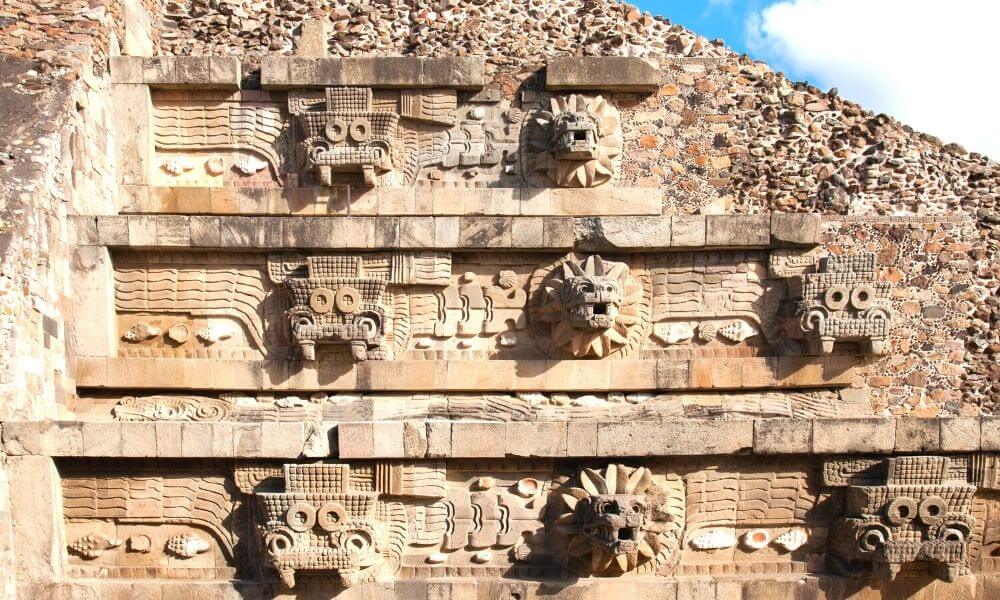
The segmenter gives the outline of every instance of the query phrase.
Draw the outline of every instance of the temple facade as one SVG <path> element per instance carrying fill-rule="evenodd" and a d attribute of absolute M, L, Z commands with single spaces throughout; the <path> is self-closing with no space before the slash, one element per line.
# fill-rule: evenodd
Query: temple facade
<path fill-rule="evenodd" d="M 1000 597 L 1000 418 L 990 417 L 997 399 L 997 163 L 913 131 L 828 92 L 789 82 L 766 66 L 617 2 L 308 4 L 167 2 L 125 1 L 3 8 L 61 44 L 5 52 L 0 71 L 4 137 L 0 357 L 0 595 L 12 598 L 290 598 L 503 600 L 628 598 L 738 600 Z"/>

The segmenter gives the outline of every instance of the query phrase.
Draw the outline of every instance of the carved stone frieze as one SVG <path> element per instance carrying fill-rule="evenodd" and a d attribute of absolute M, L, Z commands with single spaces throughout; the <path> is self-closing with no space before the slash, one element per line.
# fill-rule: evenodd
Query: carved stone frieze
<path fill-rule="evenodd" d="M 951 582 L 966 571 L 969 543 L 976 526 L 971 504 L 978 487 L 968 479 L 968 461 L 941 456 L 905 456 L 872 460 L 830 459 L 825 466 L 825 484 L 833 486 L 846 486 L 844 516 L 833 532 L 831 565 L 846 574 L 892 579 L 910 565 L 926 565 L 935 577 Z"/>
<path fill-rule="evenodd" d="M 831 353 L 836 343 L 855 342 L 863 353 L 881 355 L 889 353 L 889 334 L 892 318 L 889 296 L 891 285 L 888 281 L 880 281 L 875 269 L 875 254 L 865 253 L 855 256 L 831 256 L 821 259 L 816 273 L 807 273 L 800 276 L 798 287 L 801 291 L 801 327 L 814 352 Z"/>
<path fill-rule="evenodd" d="M 218 421 L 225 420 L 234 412 L 231 403 L 222 399 L 203 397 L 165 396 L 126 397 L 117 403 L 112 412 L 115 419 L 121 421 Z"/>
<path fill-rule="evenodd" d="M 548 268 L 537 270 L 532 277 L 529 309 L 537 343 L 553 356 L 572 356 L 578 358 L 604 358 L 609 356 L 626 354 L 639 343 L 648 325 L 650 316 L 649 291 L 641 274 L 634 274 L 627 263 L 603 260 L 598 254 L 581 259 L 570 257 L 558 261 Z"/>
<path fill-rule="evenodd" d="M 521 152 L 521 168 L 525 180 L 537 186 L 552 185 L 560 187 L 595 187 L 613 184 L 620 176 L 621 151 L 623 142 L 619 110 L 602 96 L 573 95 L 550 97 L 548 109 L 539 107 L 529 113 L 528 124 L 522 129 Z"/>
<path fill-rule="evenodd" d="M 790 392 L 701 393 L 697 392 L 671 393 L 527 393 L 377 394 L 223 394 L 217 397 L 201 396 L 128 396 L 118 399 L 87 398 L 92 405 L 86 414 L 88 418 L 128 421 L 235 421 L 240 422 L 319 421 L 344 422 L 373 420 L 392 421 L 419 419 L 450 420 L 474 419 L 492 421 L 610 421 L 621 422 L 678 418 L 705 418 L 746 419 L 758 417 L 810 418 L 872 416 L 873 412 L 866 398 L 854 398 L 829 390 Z"/>
<path fill-rule="evenodd" d="M 132 576 L 139 574 L 149 577 L 233 576 L 236 568 L 245 565 L 244 555 L 238 543 L 246 536 L 240 501 L 231 482 L 225 477 L 197 472 L 138 473 L 119 470 L 91 473 L 72 468 L 62 478 L 62 510 L 67 523 L 68 550 L 74 558 L 74 572 L 84 576 Z"/>
<path fill-rule="evenodd" d="M 678 538 L 684 526 L 683 484 L 678 477 L 655 477 L 649 468 L 612 464 L 602 470 L 584 469 L 572 480 L 553 490 L 554 521 L 546 527 L 552 529 L 547 539 L 554 554 L 584 572 L 597 575 L 615 575 L 631 572 L 655 570 L 655 566 L 677 558 Z"/>
<path fill-rule="evenodd" d="M 229 170 L 247 178 L 267 168 L 270 176 L 283 182 L 290 144 L 289 139 L 288 116 L 282 105 L 272 100 L 238 100 L 214 92 L 188 93 L 182 96 L 167 93 L 152 97 L 151 126 L 155 147 L 162 157 L 159 167 L 161 171 L 172 176 L 171 182 L 201 185 L 211 181 L 217 182 Z"/>

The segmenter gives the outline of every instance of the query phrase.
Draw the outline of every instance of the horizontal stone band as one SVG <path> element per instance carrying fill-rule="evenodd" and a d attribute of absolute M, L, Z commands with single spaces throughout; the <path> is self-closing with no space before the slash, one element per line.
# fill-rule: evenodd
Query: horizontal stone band
<path fill-rule="evenodd" d="M 7 455 L 193 458 L 336 458 L 344 459 L 538 457 L 542 458 L 724 455 L 735 454 L 807 454 L 1000 451 L 1000 417 L 967 417 L 936 419 L 884 418 L 712 420 L 704 419 L 625 422 L 535 422 L 445 421 L 314 422 L 148 422 L 12 421 L 3 423 L 3 445 Z"/>

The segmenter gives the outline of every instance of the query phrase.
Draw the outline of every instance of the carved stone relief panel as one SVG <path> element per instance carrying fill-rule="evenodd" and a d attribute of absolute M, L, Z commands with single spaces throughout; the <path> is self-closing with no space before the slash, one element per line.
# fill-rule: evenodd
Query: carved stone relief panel
<path fill-rule="evenodd" d="M 63 505 L 71 573 L 82 577 L 235 578 L 238 566 L 247 565 L 240 542 L 245 536 L 240 498 L 228 477 L 195 471 L 164 474 L 153 472 L 133 472 L 128 469 L 94 473 L 75 465 L 64 472 L 62 482 Z"/>
<path fill-rule="evenodd" d="M 733 357 L 824 353 L 834 350 L 833 341 L 844 342 L 838 354 L 863 349 L 885 350 L 889 323 L 888 283 L 874 281 L 874 272 L 802 272 L 816 267 L 784 268 L 789 256 L 762 251 L 719 250 L 700 252 L 608 254 L 381 252 L 294 254 L 175 252 L 120 252 L 115 255 L 115 294 L 119 333 L 119 355 L 130 357 L 326 360 L 323 356 L 349 353 L 353 360 L 426 359 L 652 358 L 666 353 L 674 357 Z M 870 264 L 869 258 L 821 260 L 821 265 Z M 838 301 L 842 285 L 829 283 L 830 277 L 855 281 Z M 822 323 L 848 322 L 836 333 Z M 828 300 L 845 304 L 835 311 L 826 306 Z"/>
<path fill-rule="evenodd" d="M 291 142 L 288 117 L 282 102 L 268 94 L 250 92 L 234 95 L 205 91 L 159 92 L 153 95 L 152 130 L 156 154 L 152 184 L 166 186 L 245 186 L 268 187 L 284 182 Z"/>
<path fill-rule="evenodd" d="M 776 341 L 779 302 L 784 294 L 784 283 L 767 276 L 768 257 L 766 252 L 704 252 L 654 255 L 648 262 L 653 294 L 652 316 L 654 340 L 665 346 L 729 346 L 745 342 L 755 346 L 765 346 Z"/>
<path fill-rule="evenodd" d="M 539 187 L 596 187 L 614 184 L 620 176 L 623 139 L 620 112 L 604 97 L 572 94 L 568 96 L 540 96 L 538 105 L 524 108 L 528 111 L 522 132 L 519 160 L 523 177 L 530 184 Z"/>
<path fill-rule="evenodd" d="M 120 253 L 114 259 L 115 299 L 120 337 L 119 352 L 125 356 L 152 357 L 255 358 L 268 355 L 273 348 L 281 345 L 284 337 L 273 325 L 281 307 L 267 278 L 265 255 L 235 254 L 222 256 L 191 252 L 166 252 L 162 253 Z"/>
<path fill-rule="evenodd" d="M 949 582 L 966 572 L 970 540 L 976 528 L 976 520 L 972 513 L 972 503 L 978 487 L 970 479 L 969 461 L 964 457 L 924 456 L 907 456 L 881 459 L 829 459 L 824 466 L 824 480 L 827 485 L 846 487 L 844 515 L 838 524 L 832 541 L 831 566 L 844 575 L 893 579 L 904 569 L 924 566 L 935 577 Z"/>
<path fill-rule="evenodd" d="M 682 556 L 679 568 L 681 573 L 723 573 L 735 567 L 737 573 L 751 573 L 765 568 L 773 572 L 789 572 L 816 569 L 814 557 L 824 551 L 829 523 L 835 515 L 836 507 L 820 489 L 816 470 L 809 466 L 773 460 L 768 463 L 723 461 L 713 468 L 692 468 L 682 470 L 686 493 L 686 523 L 681 548 Z"/>

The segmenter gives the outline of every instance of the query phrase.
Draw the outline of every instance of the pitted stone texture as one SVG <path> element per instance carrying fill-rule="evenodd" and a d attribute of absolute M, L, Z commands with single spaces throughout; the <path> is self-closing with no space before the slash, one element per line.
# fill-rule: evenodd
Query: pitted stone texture
<path fill-rule="evenodd" d="M 630 57 L 582 57 L 578 58 L 563 57 L 549 60 L 546 69 L 546 88 L 550 90 L 595 90 L 621 92 L 650 92 L 658 89 L 660 82 L 659 64 L 652 60 Z"/>

